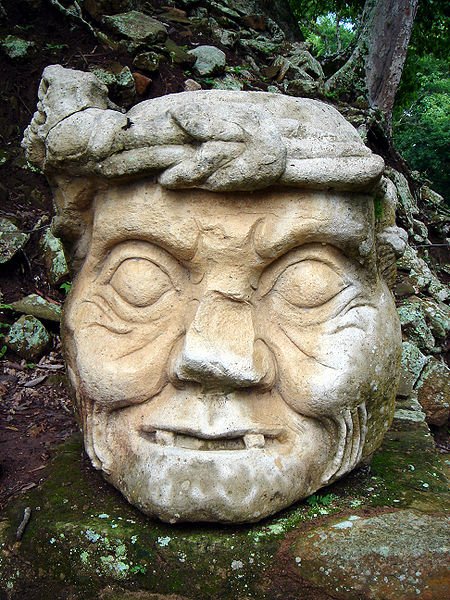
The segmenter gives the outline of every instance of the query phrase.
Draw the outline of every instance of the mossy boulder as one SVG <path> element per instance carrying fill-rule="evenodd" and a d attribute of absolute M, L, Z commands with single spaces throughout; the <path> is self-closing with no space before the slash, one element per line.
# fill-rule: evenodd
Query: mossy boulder
<path fill-rule="evenodd" d="M 56 322 L 60 322 L 62 310 L 60 305 L 49 301 L 37 294 L 31 294 L 9 304 L 16 312 L 34 316 L 35 318 Z"/>
<path fill-rule="evenodd" d="M 21 232 L 14 223 L 7 219 L 1 217 L 0 222 L 0 264 L 6 263 L 20 250 L 25 246 L 29 239 L 29 235 Z"/>
<path fill-rule="evenodd" d="M 35 317 L 31 315 L 23 315 L 12 325 L 6 338 L 6 343 L 8 347 L 19 355 L 27 360 L 35 360 L 41 356 L 47 348 L 51 340 L 50 335 L 43 324 Z"/>
<path fill-rule="evenodd" d="M 10 504 L 0 520 L 0 588 L 9 600 L 52 598 L 79 600 L 101 599 L 191 600 L 196 599 L 250 600 L 347 598 L 344 594 L 356 566 L 352 564 L 351 544 L 366 562 L 370 562 L 370 548 L 375 548 L 384 531 L 390 531 L 386 543 L 388 555 L 378 548 L 376 568 L 371 575 L 357 573 L 358 599 L 394 597 L 383 595 L 387 586 L 408 598 L 412 588 L 426 591 L 428 598 L 442 598 L 443 562 L 442 537 L 444 533 L 442 518 L 448 505 L 447 487 L 440 460 L 425 424 L 410 431 L 399 421 L 398 428 L 389 432 L 381 449 L 375 453 L 371 467 L 363 467 L 320 493 L 272 518 L 253 525 L 230 526 L 202 525 L 170 525 L 151 520 L 131 506 L 92 469 L 82 454 L 81 442 L 78 435 L 59 449 L 47 479 L 41 487 Z M 416 552 L 412 541 L 405 543 L 406 536 L 418 535 L 417 523 L 427 537 L 428 553 Z M 16 541 L 16 532 L 27 505 L 32 509 L 31 519 L 20 542 Z M 412 575 L 414 582 L 407 581 L 411 564 L 417 555 L 422 575 Z M 350 535 L 343 524 L 358 521 Z M 340 569 L 343 560 L 353 571 Z M 316 558 L 311 558 L 313 546 L 317 549 Z M 337 551 L 341 539 L 342 553 Z"/>
<path fill-rule="evenodd" d="M 104 16 L 102 22 L 110 31 L 119 36 L 130 40 L 136 44 L 143 44 L 150 45 L 163 42 L 167 37 L 167 30 L 164 24 L 157 20 L 139 11 L 131 10 L 131 11 L 110 16 Z"/>
<path fill-rule="evenodd" d="M 45 232 L 41 239 L 40 244 L 43 254 L 49 280 L 52 285 L 58 285 L 69 278 L 69 269 L 62 244 L 60 239 L 54 236 L 49 228 Z"/>

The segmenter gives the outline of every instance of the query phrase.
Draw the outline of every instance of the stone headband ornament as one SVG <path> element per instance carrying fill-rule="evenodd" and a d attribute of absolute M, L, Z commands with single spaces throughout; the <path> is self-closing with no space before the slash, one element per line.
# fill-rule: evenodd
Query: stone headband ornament
<path fill-rule="evenodd" d="M 175 94 L 143 102 L 123 113 L 109 101 L 106 87 L 93 74 L 65 69 L 58 65 L 45 68 L 39 91 L 38 109 L 25 133 L 24 143 L 30 161 L 50 175 L 70 170 L 72 175 L 101 177 L 111 179 L 153 175 L 162 186 L 171 189 L 194 187 L 214 191 L 241 191 L 261 189 L 271 185 L 350 191 L 369 190 L 380 179 L 384 166 L 383 160 L 364 146 L 355 129 L 332 107 L 313 100 L 293 98 L 261 92 L 203 91 Z"/>

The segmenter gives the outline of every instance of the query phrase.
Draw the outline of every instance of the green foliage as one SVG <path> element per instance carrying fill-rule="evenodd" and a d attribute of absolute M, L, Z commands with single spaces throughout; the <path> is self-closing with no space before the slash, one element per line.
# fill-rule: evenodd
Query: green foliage
<path fill-rule="evenodd" d="M 70 282 L 65 282 L 60 285 L 60 289 L 62 289 L 66 295 L 70 292 L 72 285 L 72 283 Z"/>
<path fill-rule="evenodd" d="M 416 56 L 421 56 L 432 55 L 433 57 L 443 59 L 448 61 L 450 50 L 450 7 L 448 2 L 444 0 L 420 0 L 410 43 L 409 49 L 411 53 Z"/>
<path fill-rule="evenodd" d="M 306 499 L 306 503 L 311 507 L 330 506 L 333 501 L 337 499 L 337 495 L 330 493 L 322 496 L 315 494 L 312 495 Z"/>
<path fill-rule="evenodd" d="M 448 150 L 450 143 L 450 74 L 447 61 L 431 55 L 418 56 L 413 51 L 408 59 L 394 113 L 393 134 L 394 143 L 411 168 L 420 172 L 427 178 L 431 180 L 434 188 L 440 193 L 448 198 L 450 197 L 450 175 Z"/>
<path fill-rule="evenodd" d="M 341 19 L 337 22 L 337 15 L 334 13 L 330 13 L 318 17 L 313 25 L 313 29 L 308 32 L 304 31 L 305 37 L 305 41 L 310 44 L 312 52 L 318 57 L 325 57 L 334 55 L 348 48 L 355 37 L 354 25 L 350 19 Z"/>
<path fill-rule="evenodd" d="M 319 57 L 328 57 L 344 51 L 348 48 L 355 38 L 357 28 L 364 3 L 362 0 L 347 1 L 343 0 L 290 0 L 291 7 L 298 20 L 300 29 L 306 42 L 310 44 L 312 53 Z"/>

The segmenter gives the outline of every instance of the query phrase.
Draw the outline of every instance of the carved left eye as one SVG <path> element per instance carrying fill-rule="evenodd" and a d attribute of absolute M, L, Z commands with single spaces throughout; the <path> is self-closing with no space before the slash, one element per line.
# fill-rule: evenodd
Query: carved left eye
<path fill-rule="evenodd" d="M 273 290 L 280 294 L 286 300 L 297 307 L 304 308 L 311 308 L 319 306 L 330 300 L 346 287 L 344 280 L 333 269 L 323 262 L 316 260 L 305 260 L 289 266 L 279 277 L 274 286 Z"/>
<path fill-rule="evenodd" d="M 123 261 L 118 267 L 110 280 L 110 284 L 117 293 L 127 302 L 135 306 L 140 307 L 148 306 L 154 303 L 166 292 L 173 287 L 168 275 L 158 266 L 149 260 L 141 258 L 130 258 Z"/>

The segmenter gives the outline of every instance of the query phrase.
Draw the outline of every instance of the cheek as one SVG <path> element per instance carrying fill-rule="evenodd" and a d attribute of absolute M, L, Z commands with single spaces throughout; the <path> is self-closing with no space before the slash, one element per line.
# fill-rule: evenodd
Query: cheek
<path fill-rule="evenodd" d="M 391 395 L 392 390 L 387 390 L 394 380 L 398 365 L 398 354 L 401 341 L 395 308 L 389 295 L 380 293 L 370 306 L 359 306 L 320 325 L 302 326 L 292 320 L 286 322 L 278 315 L 268 331 L 269 339 L 265 340 L 275 353 L 278 369 L 278 388 L 283 399 L 298 413 L 312 417 L 331 417 L 340 413 L 347 408 L 353 408 L 363 403 L 378 402 Z"/>
<path fill-rule="evenodd" d="M 76 297 L 72 299 L 65 316 L 66 343 L 71 349 L 67 358 L 68 365 L 77 373 L 83 385 L 84 393 L 99 406 L 111 409 L 143 402 L 156 395 L 167 382 L 167 367 L 172 349 L 176 341 L 185 332 L 181 316 L 181 300 L 177 298 L 168 299 L 154 312 L 153 319 L 146 323 L 135 323 L 116 318 L 110 311 L 106 312 L 94 304 Z"/>

